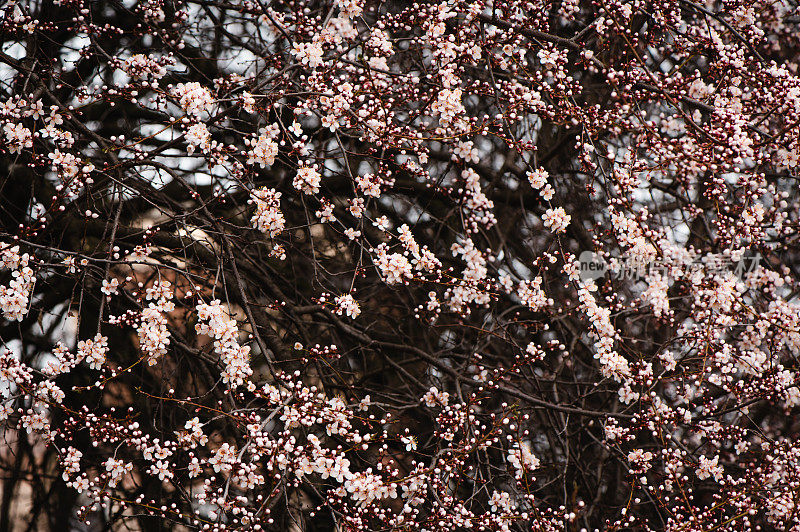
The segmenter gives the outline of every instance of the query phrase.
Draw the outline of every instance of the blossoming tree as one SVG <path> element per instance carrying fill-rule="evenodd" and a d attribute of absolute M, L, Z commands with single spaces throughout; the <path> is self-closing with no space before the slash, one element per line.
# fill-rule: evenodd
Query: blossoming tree
<path fill-rule="evenodd" d="M 641 529 L 691 531 L 773 529 L 800 530 L 800 263 L 798 166 L 800 152 L 800 17 L 795 0 L 451 0 L 440 2 L 349 0 L 16 0 L 3 6 L 0 37 L 0 417 L 2 421 L 0 530 L 161 530 L 388 531 Z"/>

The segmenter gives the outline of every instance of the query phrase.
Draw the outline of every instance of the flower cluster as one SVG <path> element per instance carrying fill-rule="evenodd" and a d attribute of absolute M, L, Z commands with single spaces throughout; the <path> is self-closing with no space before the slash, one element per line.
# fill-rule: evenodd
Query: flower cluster
<path fill-rule="evenodd" d="M 263 128 L 255 140 L 245 139 L 245 143 L 251 147 L 248 153 L 248 164 L 258 163 L 262 168 L 271 166 L 274 162 L 279 150 L 279 145 L 273 140 L 277 133 L 276 128 Z"/>
<path fill-rule="evenodd" d="M 315 68 L 322 65 L 324 52 L 320 42 L 305 43 L 299 42 L 301 43 L 295 43 L 292 50 L 292 54 L 297 58 L 297 60 L 310 67 Z"/>
<path fill-rule="evenodd" d="M 256 209 L 251 219 L 252 226 L 274 238 L 284 230 L 286 221 L 280 209 L 280 201 L 281 193 L 272 189 L 262 188 L 252 192 L 251 202 L 255 204 Z"/>
<path fill-rule="evenodd" d="M 401 283 L 410 279 L 413 275 L 413 267 L 411 263 L 405 255 L 400 253 L 388 253 L 387 247 L 383 244 L 376 249 L 376 265 L 380 271 L 382 276 L 387 284 L 394 284 Z"/>
<path fill-rule="evenodd" d="M 315 168 L 307 166 L 301 166 L 298 170 L 292 183 L 295 189 L 299 190 L 308 195 L 318 193 L 321 179 L 321 175 Z"/>
<path fill-rule="evenodd" d="M 145 78 L 159 79 L 165 76 L 167 72 L 166 66 L 163 61 L 159 61 L 143 54 L 134 54 L 123 62 L 121 67 L 127 74 L 136 79 L 147 79 Z"/>
<path fill-rule="evenodd" d="M 239 344 L 238 340 L 239 332 L 236 320 L 230 318 L 219 300 L 213 300 L 209 304 L 201 303 L 197 305 L 198 322 L 195 326 L 197 333 L 210 336 L 214 342 L 214 347 L 224 366 L 223 377 L 224 382 L 232 388 L 244 385 L 246 380 L 252 373 L 249 363 L 250 355 L 250 348 Z"/>
<path fill-rule="evenodd" d="M 360 307 L 351 294 L 344 294 L 346 295 L 339 296 L 335 298 L 336 308 L 336 313 L 340 315 L 345 314 L 349 317 L 355 319 L 361 312 Z"/>
<path fill-rule="evenodd" d="M 30 257 L 27 253 L 20 254 L 19 246 L 13 245 L 0 244 L 0 268 L 10 271 L 11 279 L 8 286 L 0 286 L 0 309 L 6 319 L 22 321 L 29 309 L 31 293 L 36 280 L 33 270 L 29 267 Z"/>
<path fill-rule="evenodd" d="M 547 209 L 542 218 L 545 226 L 553 232 L 556 233 L 563 233 L 566 229 L 570 222 L 571 218 L 561 206 L 554 209 L 551 208 Z"/>
<path fill-rule="evenodd" d="M 189 116 L 198 117 L 204 113 L 208 113 L 211 106 L 214 102 L 214 98 L 208 89 L 197 82 L 191 82 L 189 83 L 182 83 L 176 86 L 174 90 L 174 94 L 178 99 L 181 107 Z"/>
<path fill-rule="evenodd" d="M 146 289 L 145 299 L 147 306 L 142 310 L 138 329 L 139 345 L 147 358 L 148 364 L 153 365 L 157 363 L 158 358 L 167 353 L 167 348 L 170 342 L 170 337 L 165 314 L 174 310 L 172 287 L 170 281 L 156 281 L 152 287 Z"/>

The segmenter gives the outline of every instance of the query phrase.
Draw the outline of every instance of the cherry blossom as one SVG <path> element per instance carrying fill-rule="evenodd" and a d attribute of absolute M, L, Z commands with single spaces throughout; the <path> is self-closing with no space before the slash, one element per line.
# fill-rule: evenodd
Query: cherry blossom
<path fill-rule="evenodd" d="M 40 530 L 82 529 L 279 530 L 401 531 L 634 530 L 798 530 L 800 367 L 799 239 L 800 23 L 796 2 L 576 0 L 529 2 L 211 1 L 13 1 L 3 5 L 0 114 L 0 332 L 0 420 L 6 446 L 0 528 Z"/>

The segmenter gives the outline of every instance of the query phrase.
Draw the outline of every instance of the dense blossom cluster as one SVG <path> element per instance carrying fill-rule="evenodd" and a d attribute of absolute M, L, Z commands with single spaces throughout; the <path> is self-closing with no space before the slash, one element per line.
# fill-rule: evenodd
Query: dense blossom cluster
<path fill-rule="evenodd" d="M 198 334 L 204 334 L 209 336 L 213 339 L 215 351 L 219 355 L 224 366 L 222 377 L 225 384 L 235 387 L 242 386 L 252 373 L 249 363 L 250 347 L 240 345 L 237 338 L 239 334 L 237 322 L 229 317 L 218 299 L 208 304 L 201 303 L 197 307 L 198 322 L 195 327 Z"/>
<path fill-rule="evenodd" d="M 0 307 L 6 319 L 22 321 L 30 306 L 30 295 L 35 282 L 34 272 L 29 266 L 30 256 L 26 253 L 20 254 L 19 246 L 13 246 L 6 244 L 0 252 L 0 260 L 2 269 L 9 272 L 11 278 L 7 286 L 0 286 Z"/>
<path fill-rule="evenodd" d="M 420 530 L 800 530 L 800 190 L 800 8 L 795 1 L 628 0 L 384 2 L 362 0 L 14 2 L 3 6 L 0 64 L 0 422 L 10 453 L 1 452 L 0 529 L 12 529 L 12 515 L 32 529 L 128 526 L 144 530 L 170 522 L 182 530 Z M 29 515 L 11 508 L 22 493 L 33 493 Z"/>
<path fill-rule="evenodd" d="M 280 209 L 280 201 L 281 193 L 272 189 L 262 188 L 253 192 L 251 200 L 255 205 L 256 209 L 251 219 L 251 222 L 255 228 L 274 237 L 281 233 L 285 227 L 285 219 Z"/>
<path fill-rule="evenodd" d="M 197 82 L 184 83 L 180 84 L 173 90 L 175 95 L 178 99 L 181 107 L 188 115 L 198 117 L 202 114 L 210 111 L 209 107 L 214 103 L 214 99 L 208 88 Z"/>

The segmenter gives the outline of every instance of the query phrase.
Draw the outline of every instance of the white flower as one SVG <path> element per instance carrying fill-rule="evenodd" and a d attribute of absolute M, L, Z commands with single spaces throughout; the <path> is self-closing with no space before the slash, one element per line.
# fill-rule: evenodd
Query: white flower
<path fill-rule="evenodd" d="M 454 150 L 454 155 L 468 162 L 471 162 L 477 164 L 480 160 L 478 148 L 475 148 L 472 141 L 460 141 Z"/>
<path fill-rule="evenodd" d="M 538 169 L 530 172 L 528 172 L 527 176 L 530 183 L 533 188 L 538 190 L 543 188 L 547 184 L 548 172 L 542 168 Z"/>
<path fill-rule="evenodd" d="M 339 315 L 345 314 L 349 317 L 355 319 L 361 312 L 358 304 L 350 293 L 335 298 L 336 308 L 336 313 Z"/>
<path fill-rule="evenodd" d="M 104 463 L 108 476 L 108 486 L 114 488 L 126 473 L 132 470 L 132 464 L 126 463 L 122 460 L 117 460 L 113 458 L 108 458 Z"/>
<path fill-rule="evenodd" d="M 154 475 L 157 475 L 159 479 L 163 481 L 173 478 L 173 473 L 169 470 L 170 465 L 168 461 L 158 460 L 156 463 L 151 465 L 149 469 L 149 472 Z"/>
<path fill-rule="evenodd" d="M 631 387 L 626 383 L 619 388 L 618 393 L 621 402 L 625 404 L 629 404 L 639 398 L 639 394 L 631 389 Z"/>
<path fill-rule="evenodd" d="M 185 135 L 189 145 L 187 150 L 189 154 L 192 154 L 197 146 L 199 146 L 204 149 L 208 147 L 210 139 L 210 133 L 204 123 L 198 123 L 189 127 Z"/>
<path fill-rule="evenodd" d="M 203 471 L 198 460 L 196 457 L 193 457 L 188 467 L 189 473 L 190 478 L 194 478 L 198 476 Z"/>
<path fill-rule="evenodd" d="M 561 206 L 554 209 L 547 209 L 542 218 L 545 226 L 555 233 L 563 233 L 570 222 L 571 218 Z"/>
<path fill-rule="evenodd" d="M 250 145 L 247 162 L 249 164 L 257 163 L 263 168 L 270 166 L 274 163 L 275 158 L 279 152 L 279 147 L 273 137 L 277 134 L 273 128 L 263 128 L 254 143 L 250 139 L 245 139 L 245 143 Z"/>
<path fill-rule="evenodd" d="M 423 396 L 422 400 L 426 406 L 430 407 L 434 407 L 438 405 L 447 406 L 449 402 L 449 393 L 440 391 L 435 387 L 431 387 L 427 393 Z"/>
<path fill-rule="evenodd" d="M 222 472 L 227 473 L 231 471 L 233 463 L 236 461 L 236 449 L 227 443 L 224 443 L 213 452 L 213 456 L 207 461 L 213 468 L 216 473 Z"/>
<path fill-rule="evenodd" d="M 29 410 L 27 415 L 22 416 L 21 420 L 22 426 L 26 429 L 29 434 L 36 432 L 44 435 L 50 431 L 50 425 L 46 414 L 42 412 L 34 412 Z"/>
<path fill-rule="evenodd" d="M 269 188 L 262 188 L 252 192 L 252 197 L 250 201 L 256 205 L 256 210 L 251 219 L 251 222 L 255 228 L 274 237 L 284 230 L 285 226 L 285 219 L 283 214 L 280 209 L 280 201 L 281 193 Z"/>
<path fill-rule="evenodd" d="M 354 240 L 360 237 L 361 236 L 361 232 L 352 228 L 346 228 L 344 232 L 346 236 L 347 236 L 349 240 Z"/>
<path fill-rule="evenodd" d="M 64 481 L 67 481 L 71 475 L 77 474 L 80 470 L 80 461 L 83 455 L 82 452 L 72 447 L 69 447 L 62 461 L 63 472 L 62 477 Z"/>
<path fill-rule="evenodd" d="M 255 107 L 256 101 L 254 97 L 248 92 L 244 91 L 241 98 L 243 107 L 246 112 L 251 113 L 255 113 Z"/>
<path fill-rule="evenodd" d="M 210 336 L 214 341 L 215 352 L 219 355 L 224 366 L 222 377 L 224 382 L 233 388 L 243 385 L 252 374 L 252 369 L 249 365 L 250 353 L 250 347 L 239 345 L 237 337 L 239 333 L 236 321 L 229 318 L 219 300 L 215 300 L 207 305 L 203 303 L 197 305 L 198 322 L 195 327 L 197 333 Z"/>
<path fill-rule="evenodd" d="M 88 365 L 93 369 L 99 370 L 105 362 L 108 349 L 107 337 L 97 334 L 93 339 L 89 340 L 79 341 L 77 347 L 77 356 L 78 360 L 85 360 Z"/>
<path fill-rule="evenodd" d="M 56 384 L 50 381 L 44 381 L 36 387 L 35 394 L 36 398 L 42 401 L 60 404 L 64 400 L 65 394 Z"/>
<path fill-rule="evenodd" d="M 688 93 L 691 98 L 698 100 L 703 100 L 707 98 L 714 93 L 714 87 L 710 85 L 705 84 L 702 80 L 698 78 L 693 81 L 689 87 Z"/>
<path fill-rule="evenodd" d="M 101 290 L 101 292 L 107 296 L 118 293 L 119 280 L 116 278 L 112 278 L 109 280 L 103 280 Z"/>
<path fill-rule="evenodd" d="M 382 245 L 377 248 L 378 256 L 375 262 L 384 279 L 387 284 L 397 284 L 413 277 L 413 268 L 411 263 L 404 255 L 397 253 L 387 254 L 385 245 Z"/>
<path fill-rule="evenodd" d="M 355 180 L 361 192 L 366 196 L 375 197 L 379 197 L 381 193 L 380 179 L 375 176 L 375 175 L 367 173 L 362 176 L 356 176 Z"/>
<path fill-rule="evenodd" d="M 713 476 L 718 483 L 722 478 L 723 470 L 718 464 L 719 457 L 715 455 L 713 459 L 709 459 L 702 455 L 699 460 L 699 465 L 696 471 L 697 476 L 701 481 Z"/>
<path fill-rule="evenodd" d="M 442 125 L 448 125 L 458 117 L 466 114 L 465 108 L 461 102 L 462 93 L 462 89 L 449 89 L 445 88 L 439 94 L 437 100 L 431 106 L 432 113 L 439 116 L 439 120 Z"/>
<path fill-rule="evenodd" d="M 167 353 L 167 346 L 170 342 L 169 333 L 167 326 L 167 321 L 160 309 L 155 303 L 150 303 L 148 307 L 141 312 L 141 317 L 140 324 L 138 328 L 139 344 L 142 351 L 146 353 L 148 357 L 148 365 L 154 365 L 159 357 Z"/>
<path fill-rule="evenodd" d="M 215 102 L 209 90 L 197 82 L 184 83 L 175 86 L 174 93 L 179 99 L 180 105 L 188 115 L 199 116 L 204 112 L 208 112 L 209 108 Z"/>
<path fill-rule="evenodd" d="M 516 447 L 509 450 L 507 458 L 509 463 L 516 469 L 516 478 L 522 478 L 522 477 L 526 471 L 532 471 L 538 468 L 540 464 L 539 459 L 532 453 L 528 444 L 524 442 L 520 442 Z"/>
<path fill-rule="evenodd" d="M 543 280 L 541 276 L 538 276 L 531 281 L 521 281 L 518 288 L 518 294 L 521 300 L 521 302 L 536 312 L 553 302 L 547 298 L 541 287 Z"/>
<path fill-rule="evenodd" d="M 336 219 L 333 213 L 334 205 L 326 200 L 323 200 L 321 209 L 316 211 L 315 214 L 320 220 L 321 222 L 326 223 L 332 222 Z"/>
<path fill-rule="evenodd" d="M 387 231 L 390 227 L 391 224 L 387 216 L 383 215 L 385 216 L 381 216 L 374 221 L 373 224 L 375 227 L 382 231 Z"/>
<path fill-rule="evenodd" d="M 10 153 L 20 153 L 23 148 L 29 148 L 33 146 L 32 135 L 31 131 L 26 128 L 20 123 L 13 124 L 9 122 L 4 125 L 5 134 L 8 147 Z"/>
<path fill-rule="evenodd" d="M 365 208 L 364 205 L 364 200 L 361 198 L 350 199 L 348 208 L 349 212 L 356 218 L 361 218 Z"/>
<path fill-rule="evenodd" d="M 666 371 L 671 371 L 675 369 L 677 362 L 672 351 L 666 350 L 659 355 L 659 359 L 660 359 Z"/>
<path fill-rule="evenodd" d="M 640 471 L 647 471 L 650 467 L 650 462 L 653 458 L 653 454 L 649 451 L 645 451 L 642 449 L 635 449 L 629 453 L 627 457 L 628 461 L 636 467 Z"/>
<path fill-rule="evenodd" d="M 321 176 L 313 167 L 301 166 L 298 170 L 293 182 L 294 188 L 302 191 L 306 194 L 314 194 L 319 192 L 319 188 Z"/>
<path fill-rule="evenodd" d="M 508 513 L 512 512 L 515 505 L 514 504 L 509 493 L 494 491 L 492 496 L 489 501 L 489 503 L 493 512 Z"/>
<path fill-rule="evenodd" d="M 417 451 L 417 439 L 413 436 L 405 436 L 401 438 L 402 443 L 405 444 L 406 451 Z"/>
<path fill-rule="evenodd" d="M 645 278 L 648 284 L 647 288 L 641 295 L 642 299 L 650 303 L 652 307 L 655 316 L 660 317 L 669 313 L 669 301 L 667 291 L 669 287 L 663 276 L 657 272 L 653 272 Z"/>
<path fill-rule="evenodd" d="M 619 427 L 613 419 L 610 419 L 604 427 L 605 437 L 609 440 L 613 441 L 619 438 L 623 435 L 624 431 L 621 427 Z"/>
<path fill-rule="evenodd" d="M 336 4 L 341 10 L 343 14 L 349 18 L 354 18 L 360 16 L 362 11 L 362 8 L 358 0 L 336 0 Z"/>
<path fill-rule="evenodd" d="M 361 411 L 368 411 L 369 407 L 371 403 L 371 399 L 370 395 L 366 395 L 359 403 L 357 408 Z"/>
<path fill-rule="evenodd" d="M 121 68 L 134 79 L 142 79 L 150 77 L 158 80 L 166 74 L 166 68 L 154 60 L 143 54 L 135 54 L 123 62 Z"/>
<path fill-rule="evenodd" d="M 321 120 L 322 126 L 328 129 L 333 132 L 338 128 L 338 120 L 336 116 L 331 114 L 326 114 L 328 115 L 323 116 Z"/>
<path fill-rule="evenodd" d="M 295 43 L 292 50 L 292 54 L 303 64 L 315 68 L 322 64 L 323 50 L 321 44 L 317 42 L 310 43 Z"/>

